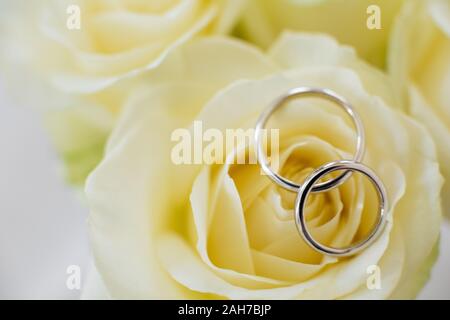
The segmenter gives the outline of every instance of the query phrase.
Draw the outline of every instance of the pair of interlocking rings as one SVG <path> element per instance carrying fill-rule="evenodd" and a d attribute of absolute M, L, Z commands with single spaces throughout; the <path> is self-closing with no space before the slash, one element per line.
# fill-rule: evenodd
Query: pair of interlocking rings
<path fill-rule="evenodd" d="M 365 149 L 365 136 L 363 123 L 351 104 L 342 97 L 331 90 L 323 88 L 298 87 L 290 90 L 279 98 L 261 115 L 256 124 L 255 135 L 258 162 L 270 179 L 283 188 L 293 192 L 297 192 L 297 196 L 294 209 L 296 226 L 300 234 L 307 244 L 315 250 L 326 255 L 338 257 L 350 256 L 358 253 L 373 243 L 381 234 L 386 224 L 387 219 L 388 205 L 387 193 L 381 179 L 369 168 L 360 162 L 363 160 Z M 298 184 L 281 176 L 270 167 L 269 161 L 263 145 L 263 130 L 272 114 L 278 109 L 293 98 L 310 96 L 323 98 L 335 103 L 343 109 L 352 119 L 357 132 L 356 152 L 352 160 L 341 160 L 330 162 L 313 171 L 302 184 Z M 330 247 L 316 241 L 308 229 L 304 211 L 307 199 L 310 193 L 324 192 L 340 186 L 351 176 L 352 172 L 358 172 L 366 176 L 371 182 L 377 191 L 379 203 L 379 217 L 371 232 L 362 240 L 349 246 L 341 248 Z M 323 177 L 333 172 L 345 170 L 344 172 L 335 178 L 322 182 L 317 182 Z"/>

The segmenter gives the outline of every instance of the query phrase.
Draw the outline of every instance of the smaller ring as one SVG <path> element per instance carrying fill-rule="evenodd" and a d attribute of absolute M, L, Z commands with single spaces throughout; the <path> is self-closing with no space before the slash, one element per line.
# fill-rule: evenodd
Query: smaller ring
<path fill-rule="evenodd" d="M 286 102 L 291 99 L 300 96 L 316 96 L 324 98 L 335 103 L 343 109 L 353 120 L 357 133 L 356 152 L 352 160 L 356 162 L 362 161 L 365 149 L 365 137 L 363 124 L 359 116 L 355 111 L 351 104 L 338 94 L 331 90 L 323 88 L 298 87 L 291 90 L 275 101 L 260 117 L 257 122 L 255 130 L 255 138 L 257 150 L 257 159 L 263 170 L 275 183 L 288 190 L 296 192 L 300 189 L 301 185 L 283 177 L 271 169 L 266 153 L 263 151 L 263 130 L 268 120 L 272 114 Z M 350 176 L 352 172 L 348 171 L 343 173 L 339 176 L 333 179 L 314 185 L 311 192 L 322 192 L 327 191 L 340 185 L 346 181 Z"/>
<path fill-rule="evenodd" d="M 387 192 L 380 178 L 369 168 L 361 163 L 346 160 L 342 160 L 329 163 L 313 171 L 306 179 L 298 193 L 295 204 L 295 219 L 298 231 L 309 246 L 320 253 L 331 256 L 342 257 L 354 255 L 367 247 L 375 241 L 380 235 L 384 229 L 387 219 L 388 205 Z M 356 171 L 367 176 L 374 186 L 378 194 L 379 204 L 379 218 L 376 225 L 371 232 L 366 238 L 355 244 L 344 248 L 334 248 L 318 243 L 312 236 L 307 227 L 304 210 L 308 196 L 316 182 L 322 177 L 332 172 L 341 170 Z"/>

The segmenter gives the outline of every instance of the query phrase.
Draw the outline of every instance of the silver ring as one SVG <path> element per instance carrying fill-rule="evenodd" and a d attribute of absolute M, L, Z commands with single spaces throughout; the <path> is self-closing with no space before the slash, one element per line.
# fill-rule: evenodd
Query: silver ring
<path fill-rule="evenodd" d="M 298 231 L 309 246 L 320 253 L 331 256 L 342 257 L 354 255 L 367 247 L 375 241 L 383 231 L 387 221 L 388 203 L 387 194 L 384 186 L 382 182 L 373 171 L 363 164 L 346 160 L 342 160 L 329 163 L 312 172 L 306 179 L 298 193 L 295 204 L 295 219 Z M 379 218 L 376 225 L 367 237 L 361 241 L 348 247 L 340 248 L 329 247 L 319 243 L 313 238 L 307 227 L 304 210 L 308 196 L 316 182 L 322 177 L 332 172 L 340 170 L 356 171 L 361 173 L 368 177 L 374 186 L 378 194 L 379 202 Z"/>
<path fill-rule="evenodd" d="M 319 88 L 299 87 L 290 90 L 284 95 L 275 101 L 258 119 L 255 130 L 255 138 L 257 149 L 257 158 L 263 170 L 275 183 L 288 190 L 296 192 L 300 189 L 301 185 L 283 177 L 277 173 L 273 171 L 269 164 L 269 161 L 262 145 L 263 134 L 263 130 L 270 116 L 287 101 L 293 98 L 301 96 L 319 96 L 336 103 L 352 118 L 357 132 L 356 152 L 353 161 L 358 162 L 362 161 L 365 149 L 365 137 L 363 124 L 359 116 L 355 111 L 350 103 L 333 91 L 325 88 Z M 346 181 L 351 176 L 351 171 L 346 171 L 336 178 L 317 184 L 313 186 L 311 192 L 321 192 L 329 190 L 338 186 Z"/>

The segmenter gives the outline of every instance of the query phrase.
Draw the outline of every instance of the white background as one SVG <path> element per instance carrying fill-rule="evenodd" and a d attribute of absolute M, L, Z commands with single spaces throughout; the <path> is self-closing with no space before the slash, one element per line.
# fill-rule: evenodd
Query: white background
<path fill-rule="evenodd" d="M 86 223 L 88 211 L 77 196 L 76 192 L 65 185 L 58 169 L 60 165 L 48 140 L 37 113 L 25 108 L 14 106 L 7 98 L 0 82 L 0 242 L 0 299 L 77 299 L 81 291 L 66 289 L 67 266 L 76 265 L 81 266 L 82 278 L 85 278 L 90 260 Z M 431 279 L 418 297 L 422 299 L 450 299 L 450 225 L 447 221 L 443 227 L 441 238 L 440 257 L 432 272 Z"/>

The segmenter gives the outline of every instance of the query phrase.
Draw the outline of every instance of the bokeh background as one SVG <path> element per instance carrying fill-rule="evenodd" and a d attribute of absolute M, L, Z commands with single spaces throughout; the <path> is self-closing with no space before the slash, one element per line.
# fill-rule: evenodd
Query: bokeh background
<path fill-rule="evenodd" d="M 68 266 L 76 265 L 81 267 L 82 285 L 88 274 L 91 261 L 86 221 L 88 214 L 87 206 L 83 204 L 79 191 L 70 188 L 64 182 L 60 168 L 60 164 L 43 126 L 39 114 L 31 108 L 15 105 L 8 96 L 4 83 L 0 83 L 0 200 L 0 299 L 79 299 L 82 290 L 69 290 L 66 285 L 68 275 L 66 271 Z M 442 228 L 440 250 L 440 256 L 432 271 L 430 280 L 418 297 L 420 299 L 450 299 L 450 222 L 444 221 Z"/>

